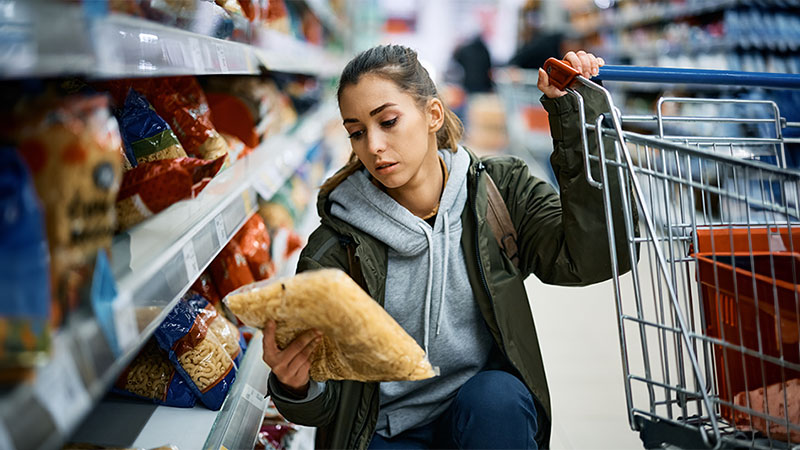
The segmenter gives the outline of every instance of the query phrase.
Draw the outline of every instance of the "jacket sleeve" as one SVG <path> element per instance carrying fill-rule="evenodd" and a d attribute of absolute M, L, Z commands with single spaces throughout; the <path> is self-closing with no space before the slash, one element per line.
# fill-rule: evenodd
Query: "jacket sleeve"
<path fill-rule="evenodd" d="M 542 98 L 542 102 L 548 112 L 554 148 L 551 163 L 560 185 L 560 197 L 548 183 L 531 176 L 525 163 L 519 162 L 503 175 L 510 191 L 506 193 L 514 224 L 518 232 L 518 244 L 521 257 L 520 268 L 524 275 L 533 273 L 545 283 L 563 285 L 586 285 L 612 278 L 612 271 L 602 190 L 590 186 L 584 174 L 583 154 L 577 103 L 570 95 L 555 99 Z M 616 245 L 620 274 L 630 269 L 625 228 L 623 220 L 619 177 L 615 171 L 609 171 L 608 187 L 611 193 Z M 601 111 L 597 101 L 585 96 L 587 115 L 595 118 Z M 590 151 L 597 155 L 597 147 L 593 133 L 589 133 Z M 606 155 L 613 156 L 613 143 L 605 142 Z M 592 164 L 594 179 L 600 181 L 599 170 Z M 633 223 L 637 222 L 635 205 L 632 205 Z"/>
<path fill-rule="evenodd" d="M 338 405 L 341 391 L 341 381 L 325 381 L 323 392 L 307 401 L 289 401 L 273 394 L 272 399 L 278 409 L 285 418 L 292 422 L 305 426 L 320 427 L 328 425 L 332 420 Z M 306 247 L 302 250 L 298 264 L 297 273 L 309 270 L 334 267 L 347 271 L 347 262 L 346 255 L 342 258 L 338 236 L 334 233 L 321 227 L 312 234 Z M 276 378 L 269 383 L 277 382 Z"/>

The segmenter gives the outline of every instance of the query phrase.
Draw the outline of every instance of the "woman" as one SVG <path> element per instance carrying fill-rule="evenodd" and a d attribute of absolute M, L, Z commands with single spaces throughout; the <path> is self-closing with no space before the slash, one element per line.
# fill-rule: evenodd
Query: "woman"
<path fill-rule="evenodd" d="M 463 130 L 459 121 L 439 98 L 435 86 L 413 50 L 399 45 L 377 46 L 358 55 L 343 70 L 338 92 L 339 107 L 354 150 L 349 163 L 322 186 L 317 206 L 322 221 L 302 253 L 297 272 L 327 267 L 344 269 L 423 346 L 440 376 L 417 382 L 364 383 L 349 381 L 315 382 L 309 379 L 309 357 L 320 337 L 314 329 L 304 333 L 282 351 L 275 346 L 273 323 L 264 333 L 264 360 L 272 369 L 268 386 L 276 406 L 289 421 L 317 427 L 317 446 L 328 448 L 533 448 L 548 446 L 550 430 L 550 400 L 538 343 L 523 280 L 531 272 L 547 283 L 581 286 L 611 277 L 601 191 L 590 187 L 584 178 L 576 103 L 549 84 L 547 74 L 540 70 L 539 88 L 546 94 L 542 101 L 549 113 L 555 150 L 551 160 L 561 186 L 561 198 L 548 184 L 531 176 L 523 162 L 510 157 L 479 159 L 458 144 Z M 514 264 L 497 243 L 487 221 L 487 177 L 494 181 L 506 204 L 518 234 L 519 262 Z M 595 75 L 604 61 L 584 52 L 570 53 L 564 59 L 587 76 Z"/>

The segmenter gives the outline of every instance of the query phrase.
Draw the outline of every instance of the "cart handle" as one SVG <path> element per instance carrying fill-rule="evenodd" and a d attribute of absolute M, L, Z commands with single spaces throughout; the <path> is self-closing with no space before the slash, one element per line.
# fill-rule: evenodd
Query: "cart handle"
<path fill-rule="evenodd" d="M 548 75 L 550 84 L 563 91 L 570 86 L 581 73 L 565 62 L 561 60 L 551 57 L 546 60 L 543 68 Z"/>
<path fill-rule="evenodd" d="M 800 89 L 800 75 L 794 74 L 698 69 L 627 66 L 602 66 L 595 80 L 680 84 L 701 84 L 747 86 L 754 86 L 768 88 L 793 89 Z"/>

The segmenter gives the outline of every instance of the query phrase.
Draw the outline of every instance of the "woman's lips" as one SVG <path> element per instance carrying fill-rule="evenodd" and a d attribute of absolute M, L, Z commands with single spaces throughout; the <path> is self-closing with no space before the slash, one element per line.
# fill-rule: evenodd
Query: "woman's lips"
<path fill-rule="evenodd" d="M 386 174 L 390 173 L 396 169 L 398 164 L 399 163 L 383 163 L 381 164 L 376 166 L 376 172 L 383 175 Z"/>

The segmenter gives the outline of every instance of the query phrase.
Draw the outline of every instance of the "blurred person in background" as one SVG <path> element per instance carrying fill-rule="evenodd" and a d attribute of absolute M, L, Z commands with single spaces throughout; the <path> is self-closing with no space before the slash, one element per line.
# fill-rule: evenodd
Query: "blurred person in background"
<path fill-rule="evenodd" d="M 297 272 L 334 267 L 349 273 L 423 348 L 439 375 L 426 380 L 376 383 L 310 380 L 309 369 L 321 333 L 309 329 L 282 350 L 276 346 L 274 322 L 264 328 L 263 359 L 270 366 L 269 391 L 278 410 L 291 422 L 316 427 L 318 448 L 545 448 L 549 446 L 551 409 L 545 371 L 524 281 L 532 273 L 548 284 L 585 285 L 612 277 L 601 190 L 589 186 L 584 171 L 576 100 L 550 85 L 546 72 L 539 77 L 542 100 L 550 115 L 554 151 L 551 159 L 561 187 L 560 195 L 547 183 L 530 175 L 525 163 L 513 157 L 480 158 L 459 144 L 463 130 L 459 119 L 442 103 L 435 85 L 412 49 L 398 45 L 383 45 L 358 54 L 343 70 L 338 91 L 339 108 L 353 149 L 349 162 L 321 186 L 318 202 L 321 223 L 302 252 Z M 487 221 L 489 192 L 497 192 L 509 210 L 510 219 L 518 235 L 513 247 L 504 243 L 502 249 Z M 584 52 L 568 53 L 564 59 L 588 78 L 597 73 L 602 60 Z M 611 173 L 608 192 L 619 193 L 619 179 Z M 596 114 L 601 106 L 587 98 L 587 114 Z M 618 254 L 623 255 L 627 240 L 618 236 Z M 612 212 L 621 215 L 620 199 L 615 195 Z M 628 271 L 629 262 L 620 260 L 621 271 Z M 588 140 L 595 153 L 594 138 Z"/>

